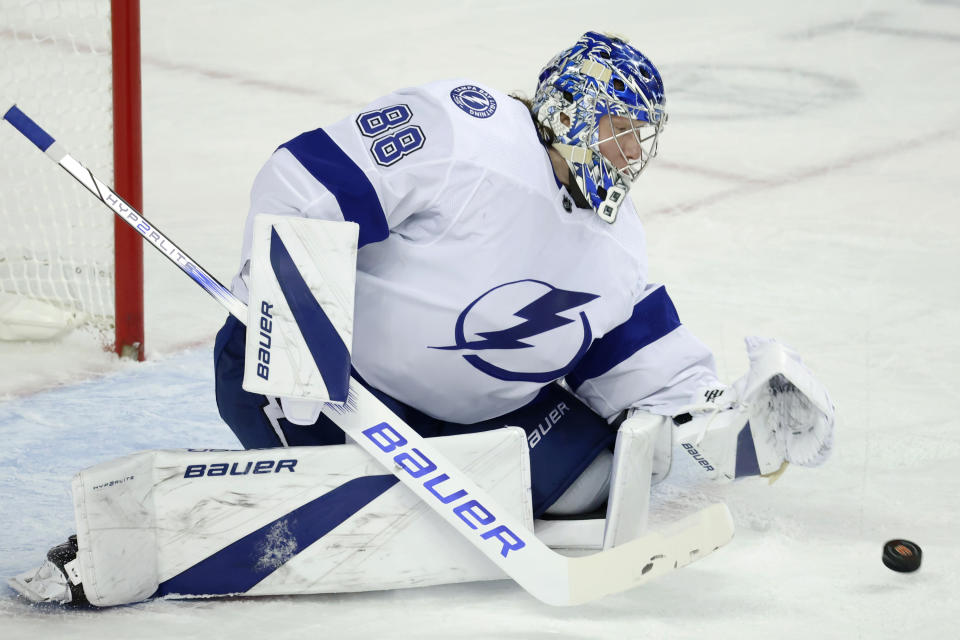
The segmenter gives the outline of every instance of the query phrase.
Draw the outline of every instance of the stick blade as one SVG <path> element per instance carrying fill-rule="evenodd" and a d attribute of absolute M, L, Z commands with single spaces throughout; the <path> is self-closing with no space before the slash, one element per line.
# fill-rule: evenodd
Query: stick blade
<path fill-rule="evenodd" d="M 675 569 L 685 566 L 706 556 L 728 543 L 734 536 L 734 523 L 727 505 L 718 502 L 680 520 L 663 530 L 653 532 L 625 544 L 594 555 L 570 559 L 570 597 L 568 602 L 556 604 L 577 605 L 637 587 Z"/>

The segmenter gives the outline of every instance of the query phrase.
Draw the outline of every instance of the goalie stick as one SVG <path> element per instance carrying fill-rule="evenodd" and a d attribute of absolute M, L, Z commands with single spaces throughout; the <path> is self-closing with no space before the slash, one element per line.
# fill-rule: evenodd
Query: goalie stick
<path fill-rule="evenodd" d="M 511 578 L 537 599 L 552 605 L 576 605 L 630 589 L 709 554 L 733 539 L 732 516 L 724 503 L 713 504 L 677 522 L 661 532 L 653 532 L 620 546 L 588 556 L 568 557 L 554 551 L 537 538 L 519 519 L 506 511 L 411 428 L 351 376 L 348 399 L 343 406 L 328 405 L 325 412 L 342 430 Z M 55 139 L 13 104 L 2 117 L 203 288 L 241 322 L 247 322 L 247 306 L 71 155 Z"/>

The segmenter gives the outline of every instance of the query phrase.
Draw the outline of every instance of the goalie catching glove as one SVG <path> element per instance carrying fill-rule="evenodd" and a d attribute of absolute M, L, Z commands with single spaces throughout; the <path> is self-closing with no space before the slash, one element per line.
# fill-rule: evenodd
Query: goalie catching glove
<path fill-rule="evenodd" d="M 701 391 L 702 402 L 691 406 L 675 418 L 676 438 L 685 455 L 714 479 L 727 480 L 752 475 L 775 476 L 789 463 L 812 467 L 820 465 L 829 457 L 833 444 L 835 409 L 824 386 L 817 381 L 796 352 L 775 340 L 749 336 L 746 343 L 750 364 L 749 372 L 727 388 L 719 384 Z"/>

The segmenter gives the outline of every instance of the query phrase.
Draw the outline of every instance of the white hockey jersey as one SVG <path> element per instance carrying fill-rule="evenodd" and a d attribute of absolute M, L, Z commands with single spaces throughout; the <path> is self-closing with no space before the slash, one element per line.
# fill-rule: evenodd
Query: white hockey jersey
<path fill-rule="evenodd" d="M 354 336 L 353 366 L 370 385 L 435 418 L 468 424 L 502 415 L 529 403 L 543 386 L 564 377 L 571 388 L 598 413 L 607 418 L 632 405 L 668 415 L 689 402 L 697 389 L 716 380 L 711 352 L 682 326 L 665 289 L 648 284 L 644 232 L 632 202 L 626 200 L 614 225 L 603 222 L 592 210 L 577 208 L 566 189 L 559 185 L 525 105 L 507 95 L 467 80 L 453 80 L 400 90 L 337 123 L 298 136 L 277 149 L 255 179 L 242 252 L 243 266 L 250 258 L 252 218 L 258 214 L 282 214 L 358 222 L 360 229 Z M 246 299 L 245 266 L 232 281 L 235 294 Z"/>

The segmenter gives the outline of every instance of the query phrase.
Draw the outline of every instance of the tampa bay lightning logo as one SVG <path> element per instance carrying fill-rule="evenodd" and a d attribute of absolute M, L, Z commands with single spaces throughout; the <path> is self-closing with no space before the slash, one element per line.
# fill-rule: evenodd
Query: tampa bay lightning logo
<path fill-rule="evenodd" d="M 500 285 L 489 290 L 468 305 L 459 316 L 455 328 L 455 345 L 429 348 L 471 352 L 462 356 L 470 365 L 495 378 L 508 381 L 550 382 L 568 373 L 588 349 L 592 341 L 591 327 L 584 311 L 562 315 L 599 297 L 594 294 L 560 289 L 542 281 L 526 279 Z"/>
<path fill-rule="evenodd" d="M 475 85 L 462 85 L 452 90 L 450 96 L 453 102 L 462 110 L 474 117 L 483 119 L 492 116 L 497 107 L 497 103 L 495 99 L 489 92 Z"/>

